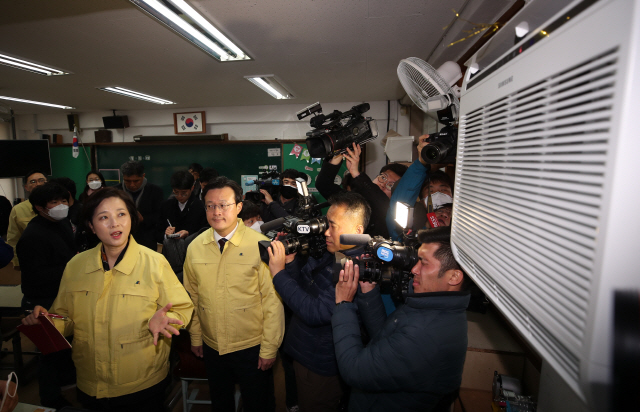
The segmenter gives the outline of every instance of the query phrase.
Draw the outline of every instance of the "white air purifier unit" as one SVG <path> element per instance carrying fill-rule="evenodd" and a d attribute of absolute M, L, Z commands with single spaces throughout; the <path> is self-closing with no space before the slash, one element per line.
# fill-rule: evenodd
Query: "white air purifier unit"
<path fill-rule="evenodd" d="M 452 243 L 456 257 L 465 270 L 522 335 L 592 410 L 606 410 L 607 392 L 612 380 L 613 292 L 619 289 L 640 289 L 640 212 L 635 208 L 640 202 L 640 2 L 630 0 L 566 1 L 532 0 L 467 63 L 480 69 L 472 76 L 468 70 L 462 88 L 452 230 Z M 514 27 L 526 19 L 533 30 L 514 46 Z M 534 21 L 554 6 L 555 10 L 542 21 Z"/>

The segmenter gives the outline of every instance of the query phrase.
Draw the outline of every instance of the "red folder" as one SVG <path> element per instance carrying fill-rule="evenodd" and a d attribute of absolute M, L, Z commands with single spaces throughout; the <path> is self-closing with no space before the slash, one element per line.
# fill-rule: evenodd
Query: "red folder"
<path fill-rule="evenodd" d="M 55 327 L 51 321 L 46 316 L 41 314 L 37 319 L 40 320 L 40 324 L 32 325 L 20 325 L 16 328 L 31 340 L 41 352 L 41 353 L 46 355 L 52 353 L 62 350 L 71 348 L 71 344 L 66 339 Z"/>

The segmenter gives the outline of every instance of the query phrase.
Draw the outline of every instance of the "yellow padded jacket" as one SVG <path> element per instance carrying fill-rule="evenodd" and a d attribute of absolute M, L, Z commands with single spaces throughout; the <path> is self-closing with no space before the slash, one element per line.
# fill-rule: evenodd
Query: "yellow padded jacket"
<path fill-rule="evenodd" d="M 14 257 L 12 261 L 14 266 L 19 266 L 16 250 L 16 246 L 21 236 L 29 222 L 37 215 L 33 210 L 32 204 L 27 199 L 12 208 L 9 218 L 9 224 L 7 234 L 7 242 L 5 242 L 14 248 Z"/>
<path fill-rule="evenodd" d="M 258 245 L 258 241 L 269 240 L 265 236 L 247 227 L 238 218 L 238 227 L 231 239 L 226 243 L 223 254 L 214 238 L 214 229 L 209 229 L 193 240 L 189 246 L 184 266 L 184 284 L 192 299 L 195 306 L 193 319 L 190 326 L 191 345 L 200 347 L 203 341 L 222 355 L 260 345 L 260 358 L 273 360 L 282 341 L 284 333 L 284 311 L 282 303 L 273 286 L 269 268 L 260 258 Z"/>
<path fill-rule="evenodd" d="M 66 266 L 57 297 L 49 312 L 67 317 L 67 320 L 53 319 L 56 326 L 64 335 L 74 335 L 72 355 L 77 372 L 77 387 L 87 394 L 99 398 L 116 397 L 137 392 L 155 385 L 164 379 L 169 371 L 168 358 L 172 341 L 160 335 L 157 346 L 153 346 L 153 336 L 148 327 L 148 322 L 155 312 L 170 302 L 174 305 L 166 315 L 183 321 L 185 326 L 189 323 L 193 310 L 192 303 L 164 256 L 140 245 L 130 236 L 128 247 L 121 261 L 108 272 L 103 269 L 101 253 L 102 244 L 75 256 Z"/>

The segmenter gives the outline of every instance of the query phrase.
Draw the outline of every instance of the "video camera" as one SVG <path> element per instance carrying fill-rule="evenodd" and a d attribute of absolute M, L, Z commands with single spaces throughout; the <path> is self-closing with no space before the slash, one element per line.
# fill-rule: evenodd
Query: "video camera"
<path fill-rule="evenodd" d="M 250 191 L 245 194 L 245 200 L 248 200 L 258 205 L 265 197 L 263 193 L 261 193 L 259 189 L 265 189 L 274 197 L 279 194 L 280 179 L 279 178 L 280 174 L 275 170 L 260 172 L 258 174 L 259 178 L 256 180 L 249 180 L 244 184 L 248 186 L 257 185 L 259 190 Z M 268 166 L 262 166 L 260 168 L 265 168 Z"/>
<path fill-rule="evenodd" d="M 352 107 L 350 111 L 342 112 L 335 110 L 327 115 L 322 114 L 322 109 L 320 103 L 316 103 L 296 113 L 299 120 L 313 114 L 314 116 L 310 121 L 310 126 L 314 129 L 306 133 L 306 144 L 311 157 L 318 158 L 332 157 L 338 154 L 346 153 L 346 149 L 351 147 L 353 142 L 360 145 L 377 138 L 378 132 L 376 120 L 361 115 L 370 109 L 370 105 L 365 103 Z"/>
<path fill-rule="evenodd" d="M 407 293 L 410 281 L 413 277 L 410 271 L 418 260 L 417 253 L 420 245 L 415 234 L 411 229 L 413 209 L 398 201 L 396 208 L 396 222 L 404 228 L 402 242 L 395 241 L 378 236 L 350 234 L 340 236 L 340 243 L 348 245 L 364 245 L 364 257 L 358 257 L 350 258 L 339 252 L 335 253 L 334 274 L 334 283 L 338 282 L 340 272 L 349 259 L 359 266 L 359 281 L 375 282 L 380 285 L 382 293 L 389 293 L 396 300 L 402 300 Z"/>
<path fill-rule="evenodd" d="M 456 107 L 453 103 L 453 97 L 448 95 L 440 95 L 429 99 L 427 102 L 427 111 L 437 111 L 438 118 L 440 123 L 446 125 L 437 133 L 431 133 L 427 140 L 428 144 L 422 148 L 420 155 L 425 162 L 429 164 L 443 164 L 455 163 L 455 159 L 457 148 L 458 129 L 454 124 L 457 118 L 457 114 Z"/>
<path fill-rule="evenodd" d="M 274 240 L 280 232 L 285 231 L 286 235 L 278 239 L 285 247 L 285 255 L 300 252 L 316 258 L 321 257 L 326 249 L 326 244 L 324 233 L 328 227 L 328 222 L 325 216 L 321 216 L 320 210 L 328 205 L 328 203 L 314 204 L 313 196 L 309 193 L 305 179 L 297 178 L 296 183 L 300 196 L 298 200 L 297 216 L 290 216 L 273 220 L 262 225 L 261 230 L 270 240 Z M 260 258 L 268 265 L 269 261 L 268 249 L 271 245 L 271 241 L 259 241 Z"/>

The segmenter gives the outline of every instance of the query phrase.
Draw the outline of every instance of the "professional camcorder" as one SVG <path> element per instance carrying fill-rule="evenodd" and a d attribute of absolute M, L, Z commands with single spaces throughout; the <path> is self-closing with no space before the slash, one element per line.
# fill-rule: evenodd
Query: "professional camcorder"
<path fill-rule="evenodd" d="M 438 118 L 440 123 L 446 125 L 437 133 L 431 133 L 427 140 L 428 144 L 422 148 L 420 155 L 425 162 L 429 164 L 444 164 L 455 163 L 455 159 L 457 147 L 458 130 L 454 123 L 457 118 L 457 114 L 455 106 L 452 102 L 451 97 L 442 95 L 428 100 L 435 102 L 430 106 L 437 107 L 445 107 L 437 111 Z M 429 101 L 427 104 L 430 107 Z"/>
<path fill-rule="evenodd" d="M 313 129 L 307 133 L 306 143 L 310 155 L 315 158 L 331 157 L 339 154 L 346 153 L 346 149 L 351 147 L 353 143 L 361 145 L 378 137 L 377 121 L 362 115 L 370 109 L 368 102 L 353 107 L 350 111 L 342 112 L 335 110 L 327 115 L 322 114 L 322 109 L 320 103 L 316 103 L 297 113 L 298 120 L 313 114 L 310 124 Z"/>
<path fill-rule="evenodd" d="M 263 172 L 258 174 L 259 178 L 256 180 L 250 180 L 245 183 L 248 186 L 257 185 L 258 190 L 250 191 L 245 194 L 245 200 L 248 200 L 256 204 L 260 204 L 261 200 L 265 199 L 265 196 L 258 189 L 265 189 L 275 198 L 279 193 L 279 188 L 280 182 L 279 177 L 280 175 L 276 170 L 271 171 Z"/>
<path fill-rule="evenodd" d="M 285 248 L 285 255 L 300 252 L 316 258 L 321 257 L 326 249 L 326 244 L 324 233 L 328 227 L 327 217 L 321 216 L 320 210 L 328 205 L 328 203 L 314 204 L 313 196 L 309 192 L 305 180 L 298 177 L 296 183 L 299 193 L 297 215 L 273 220 L 262 225 L 261 230 L 269 239 L 274 240 L 280 232 L 286 232 L 285 236 L 279 238 Z M 259 241 L 259 247 L 261 258 L 265 263 L 269 263 L 268 249 L 271 245 L 271 241 Z"/>
<path fill-rule="evenodd" d="M 403 243 L 383 238 L 379 236 L 373 237 L 366 235 L 340 235 L 340 244 L 355 245 L 364 245 L 364 257 L 358 257 L 350 258 L 339 252 L 335 253 L 334 276 L 334 282 L 338 283 L 340 270 L 344 268 L 345 263 L 350 260 L 359 266 L 359 281 L 374 282 L 380 285 L 381 293 L 389 293 L 395 300 L 402 300 L 407 293 L 409 284 L 413 276 L 410 271 L 417 262 L 417 250 L 419 246 L 415 237 L 405 236 Z"/>

